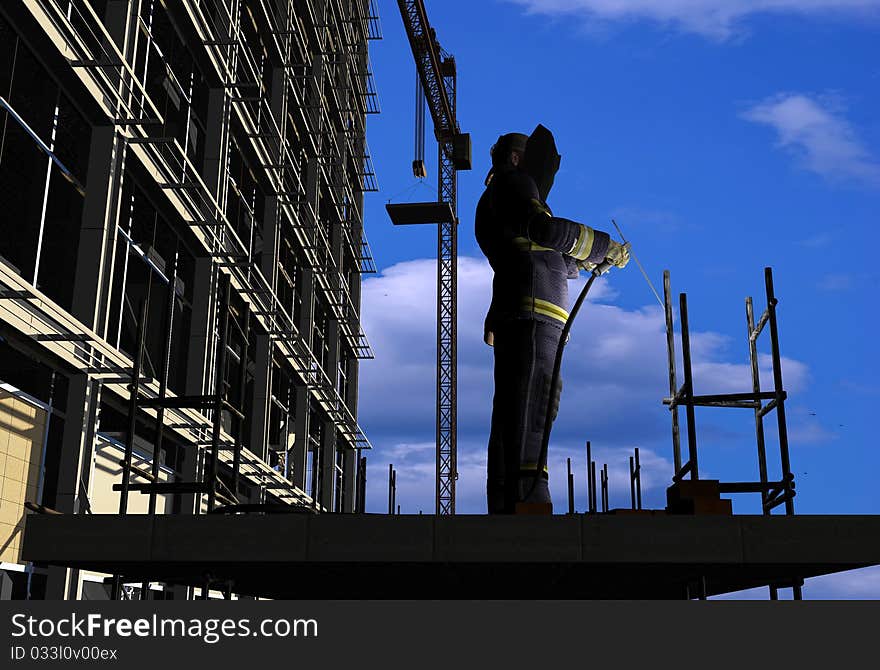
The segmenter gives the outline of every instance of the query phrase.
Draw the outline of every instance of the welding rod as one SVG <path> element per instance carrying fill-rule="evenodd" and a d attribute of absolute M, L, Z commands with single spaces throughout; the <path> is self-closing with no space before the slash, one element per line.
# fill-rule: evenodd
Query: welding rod
<path fill-rule="evenodd" d="M 614 219 L 612 219 L 612 223 L 620 236 L 624 244 L 629 246 L 630 255 L 636 263 L 639 269 L 644 277 L 656 299 L 665 312 L 665 306 L 649 277 L 635 254 L 632 250 L 632 245 L 626 241 L 620 228 Z"/>

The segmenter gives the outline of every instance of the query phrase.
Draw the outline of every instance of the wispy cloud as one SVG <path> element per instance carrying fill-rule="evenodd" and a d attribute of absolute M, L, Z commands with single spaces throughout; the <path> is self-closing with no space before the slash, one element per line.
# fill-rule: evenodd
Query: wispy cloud
<path fill-rule="evenodd" d="M 557 505 L 564 507 L 566 495 L 566 458 L 572 458 L 581 510 L 585 485 L 585 439 L 591 439 L 597 464 L 608 463 L 612 506 L 629 506 L 628 458 L 636 446 L 640 447 L 643 493 L 646 506 L 663 507 L 666 487 L 672 477 L 669 412 L 660 401 L 668 392 L 664 316 L 656 305 L 627 311 L 611 303 L 616 293 L 602 277 L 574 325 L 563 366 L 564 393 L 549 455 L 551 487 Z M 398 498 L 404 513 L 433 512 L 435 455 L 434 450 L 436 350 L 436 260 L 420 259 L 397 264 L 363 283 L 363 319 L 377 358 L 361 366 L 359 418 L 376 449 L 369 454 L 368 507 L 382 512 L 387 504 L 387 465 L 393 462 L 398 472 Z M 460 256 L 458 282 L 458 451 L 457 512 L 482 513 L 485 509 L 485 457 L 492 398 L 492 350 L 482 343 L 482 325 L 491 290 L 492 271 L 484 260 Z M 701 393 L 749 390 L 751 386 L 748 362 L 732 360 L 727 338 L 713 332 L 692 332 L 695 379 Z M 786 387 L 790 392 L 806 385 L 809 374 L 806 365 L 788 358 L 783 362 Z M 769 358 L 761 356 L 760 367 L 765 386 L 771 382 Z M 584 279 L 570 284 L 572 298 Z"/>
<path fill-rule="evenodd" d="M 833 180 L 850 180 L 873 186 L 880 186 L 880 162 L 863 143 L 855 130 L 834 102 L 796 93 L 783 93 L 767 99 L 747 110 L 740 116 L 749 121 L 769 126 L 777 132 L 777 145 L 795 156 L 804 168 Z"/>
<path fill-rule="evenodd" d="M 831 292 L 839 292 L 851 289 L 854 285 L 854 278 L 851 274 L 843 273 L 831 273 L 823 276 L 818 283 L 818 288 L 824 291 Z"/>
<path fill-rule="evenodd" d="M 810 16 L 877 16 L 880 8 L 880 0 L 505 0 L 526 8 L 529 13 L 549 15 L 579 16 L 591 21 L 612 22 L 647 20 L 685 32 L 695 33 L 715 40 L 724 41 L 737 33 L 745 19 L 756 14 L 786 14 Z"/>
<path fill-rule="evenodd" d="M 813 600 L 837 600 L 842 599 L 875 600 L 880 599 L 880 566 L 851 570 L 810 578 L 805 581 L 803 594 L 806 599 Z M 768 590 L 765 586 L 715 597 L 712 599 L 735 600 L 768 600 Z M 787 588 L 780 591 L 780 597 L 789 598 L 791 593 Z"/>
<path fill-rule="evenodd" d="M 819 233 L 799 241 L 797 245 L 811 249 L 825 249 L 836 239 L 829 233 Z"/>
<path fill-rule="evenodd" d="M 812 445 L 820 447 L 826 446 L 840 437 L 838 433 L 827 428 L 825 424 L 833 422 L 833 418 L 826 416 L 825 412 L 820 412 L 821 416 L 808 408 L 800 406 L 789 406 L 787 415 L 788 431 L 788 438 L 791 445 L 798 446 Z M 772 430 L 774 437 L 776 432 Z"/>
<path fill-rule="evenodd" d="M 873 567 L 836 573 L 807 580 L 805 586 L 805 594 L 812 599 L 880 599 L 880 566 Z"/>
<path fill-rule="evenodd" d="M 880 395 L 880 385 L 876 384 L 867 384 L 851 380 L 844 380 L 839 380 L 839 386 L 845 390 L 861 394 L 872 395 Z"/>
<path fill-rule="evenodd" d="M 659 230 L 666 234 L 678 232 L 684 229 L 693 230 L 698 226 L 684 222 L 680 216 L 672 212 L 660 209 L 655 209 L 636 206 L 624 205 L 613 209 L 611 214 L 613 218 L 619 222 L 625 231 L 631 227 Z"/>

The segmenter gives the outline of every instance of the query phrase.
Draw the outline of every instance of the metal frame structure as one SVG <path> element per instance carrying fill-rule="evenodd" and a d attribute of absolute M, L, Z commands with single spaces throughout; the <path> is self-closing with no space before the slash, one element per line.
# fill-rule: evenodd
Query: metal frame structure
<path fill-rule="evenodd" d="M 673 453 L 675 470 L 673 481 L 679 482 L 689 475 L 691 480 L 699 480 L 695 407 L 745 408 L 754 410 L 759 476 L 758 481 L 738 482 L 720 482 L 720 493 L 757 493 L 761 494 L 762 512 L 766 516 L 782 504 L 786 515 L 794 515 L 795 479 L 791 470 L 784 405 L 787 395 L 783 387 L 776 309 L 779 302 L 775 295 L 771 268 L 766 267 L 764 273 L 767 306 L 755 323 L 752 297 L 746 297 L 746 315 L 752 392 L 705 395 L 695 395 L 692 370 L 687 296 L 682 292 L 679 297 L 679 309 L 684 382 L 681 387 L 677 387 L 674 343 L 673 314 L 669 271 L 664 271 L 664 291 L 669 369 L 670 396 L 662 401 L 670 408 L 672 419 Z M 765 416 L 775 410 L 777 421 L 781 476 L 778 481 L 769 481 L 768 476 L 765 435 L 763 422 Z M 770 349 L 773 378 L 773 390 L 761 391 L 757 341 L 765 326 L 769 326 Z M 678 409 L 685 407 L 688 447 L 688 460 L 682 465 Z M 794 599 L 802 599 L 801 582 L 796 581 L 791 585 Z M 778 585 L 770 585 L 770 599 L 777 599 Z"/>
<path fill-rule="evenodd" d="M 641 480 L 641 469 L 639 457 L 639 447 L 634 447 L 634 456 L 629 456 L 629 470 L 631 501 L 631 510 L 642 510 Z"/>
<path fill-rule="evenodd" d="M 632 510 L 642 510 L 641 479 L 641 469 L 639 457 L 639 447 L 634 447 L 634 456 L 629 456 L 629 475 Z M 586 449 L 587 466 L 586 470 L 587 492 L 587 505 L 586 514 L 597 514 L 597 503 L 596 462 L 591 459 L 591 443 L 587 440 Z M 609 512 L 608 491 L 608 483 L 607 464 L 603 464 L 600 474 L 601 480 L 602 512 Z M 569 513 L 574 513 L 574 476 L 571 470 L 570 459 L 568 460 Z"/>
<path fill-rule="evenodd" d="M 588 439 L 586 443 L 586 468 L 587 490 L 587 513 L 597 513 L 597 503 L 596 462 L 592 460 L 591 449 L 591 443 Z"/>
<path fill-rule="evenodd" d="M 63 470 L 59 491 L 71 491 L 54 502 L 66 514 L 88 510 L 88 471 L 103 399 L 128 407 L 119 512 L 127 512 L 131 493 L 149 494 L 149 513 L 155 513 L 157 496 L 183 497 L 182 512 L 211 511 L 217 503 L 255 502 L 332 511 L 364 510 L 363 451 L 372 447 L 357 421 L 357 361 L 374 356 L 360 324 L 360 275 L 377 270 L 363 229 L 363 196 L 379 189 L 366 142 L 366 115 L 380 112 L 369 61 L 368 42 L 382 37 L 374 0 L 12 0 L 0 7 L 2 18 L 19 30 L 93 130 L 88 189 L 78 189 L 86 201 L 71 309 L 8 263 L 0 263 L 0 321 L 11 342 L 73 378 L 62 458 L 77 464 Z M 163 259 L 125 223 L 128 184 L 144 188 L 161 219 L 193 254 L 195 268 L 185 280 L 192 307 L 185 389 L 168 384 L 172 337 L 180 336 L 173 303 L 184 299 L 179 258 Z M 172 438 L 185 450 L 186 469 L 168 484 L 155 481 L 164 442 Z M 125 314 L 130 263 L 146 263 L 149 279 L 140 314 Z M 134 443 L 145 430 L 156 435 L 149 468 L 132 465 Z M 56 154 L 53 140 L 27 128 L 61 177 L 78 182 Z M 165 331 L 157 366 L 144 354 L 144 342 Z M 18 128 L 14 100 L 2 99 L 0 110 Z M 76 596 L 68 577 L 53 597 Z M 119 337 L 126 329 L 140 334 L 123 348 Z M 168 291 L 167 306 L 150 310 L 165 299 L 151 285 Z M 221 475 L 230 477 L 232 491 L 220 491 Z M 279 415 L 285 424 L 280 437 L 272 438 Z M 113 304 L 119 304 L 119 325 L 110 316 Z M 76 436 L 72 426 L 81 415 L 83 428 Z M 283 397 L 272 392 L 278 382 L 284 387 Z M 227 344 L 232 332 L 240 345 Z"/>
<path fill-rule="evenodd" d="M 393 464 L 389 464 L 388 477 L 388 514 L 391 515 L 395 514 L 395 509 L 399 514 L 399 506 L 396 501 L 397 487 L 397 472 L 394 468 Z"/>
<path fill-rule="evenodd" d="M 461 136 L 456 116 L 456 67 L 454 58 L 442 50 L 430 25 L 423 0 L 397 0 L 415 62 L 419 81 L 432 117 L 435 137 L 438 143 L 438 201 L 450 203 L 454 221 L 438 221 L 437 312 L 437 357 L 436 470 L 435 508 L 437 515 L 455 514 L 455 486 L 458 475 L 457 464 L 457 169 L 469 169 L 469 155 L 466 162 L 461 159 L 456 143 Z"/>
<path fill-rule="evenodd" d="M 574 487 L 574 476 L 571 469 L 571 458 L 569 457 L 566 462 L 567 466 L 567 482 L 568 504 L 568 514 L 575 514 Z"/>

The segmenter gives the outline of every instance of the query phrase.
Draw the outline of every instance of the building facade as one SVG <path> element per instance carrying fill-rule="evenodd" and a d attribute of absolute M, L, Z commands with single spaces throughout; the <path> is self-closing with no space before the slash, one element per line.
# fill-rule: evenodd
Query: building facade
<path fill-rule="evenodd" d="M 65 513 L 204 513 L 223 505 L 297 506 L 325 512 L 358 512 L 361 450 L 371 447 L 357 420 L 358 361 L 373 356 L 359 319 L 361 274 L 376 271 L 363 230 L 363 192 L 377 189 L 365 140 L 367 115 L 379 111 L 369 66 L 368 43 L 381 36 L 372 0 L 6 0 L 0 4 L 0 496 L 0 573 L 3 597 L 96 598 L 109 593 L 104 576 L 21 562 L 21 541 L 25 508 Z M 155 597 L 172 595 L 154 583 Z"/>

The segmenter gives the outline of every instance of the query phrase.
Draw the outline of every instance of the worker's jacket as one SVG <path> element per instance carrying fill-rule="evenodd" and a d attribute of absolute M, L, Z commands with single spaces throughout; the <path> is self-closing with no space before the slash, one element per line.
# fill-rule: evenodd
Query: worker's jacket
<path fill-rule="evenodd" d="M 598 264 L 604 260 L 609 244 L 608 234 L 570 220 L 554 216 L 545 203 L 541 201 L 535 183 L 529 175 L 519 168 L 507 168 L 495 173 L 478 203 L 475 221 L 476 239 L 494 271 L 492 302 L 485 322 L 486 342 L 491 343 L 489 333 L 493 333 L 498 322 L 508 318 L 533 318 L 562 327 L 568 318 L 568 279 L 578 277 L 579 263 L 588 262 Z"/>

